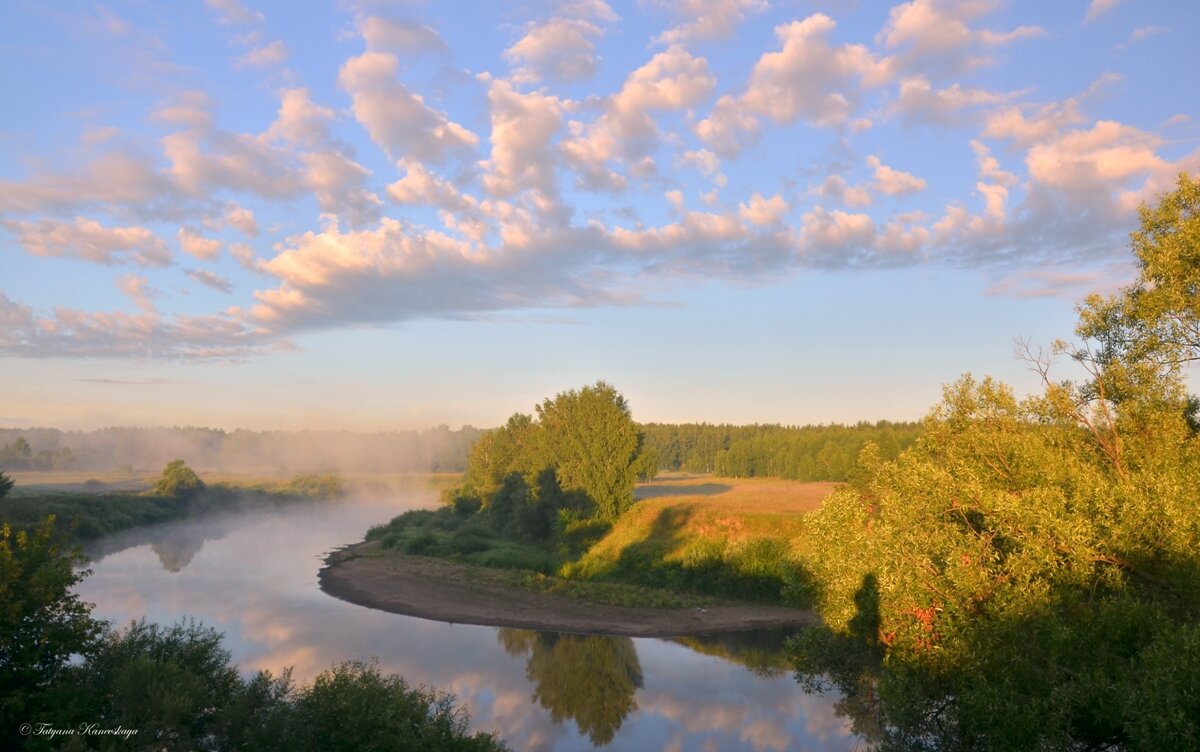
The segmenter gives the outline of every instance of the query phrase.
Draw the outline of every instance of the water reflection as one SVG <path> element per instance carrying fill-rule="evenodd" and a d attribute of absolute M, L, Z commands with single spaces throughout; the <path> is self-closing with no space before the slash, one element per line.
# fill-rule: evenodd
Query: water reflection
<path fill-rule="evenodd" d="M 93 574 L 77 587 L 84 600 L 95 603 L 97 615 L 119 624 L 142 617 L 168 625 L 189 614 L 224 632 L 226 647 L 244 672 L 293 666 L 295 679 L 306 682 L 334 662 L 379 657 L 382 669 L 455 693 L 468 708 L 474 728 L 497 732 L 516 750 L 660 749 L 781 750 L 799 749 L 836 752 L 854 749 L 856 738 L 828 699 L 804 693 L 770 646 L 782 637 L 727 636 L 670 640 L 587 637 L 447 624 L 369 610 L 338 600 L 319 591 L 316 576 L 324 553 L 408 508 L 436 504 L 435 490 L 422 490 L 381 498 L 288 507 L 172 523 L 115 537 L 91 550 Z"/>
<path fill-rule="evenodd" d="M 500 628 L 496 637 L 509 656 L 527 655 L 526 676 L 534 685 L 532 699 L 548 710 L 556 724 L 570 718 L 596 746 L 609 743 L 627 715 L 638 706 L 634 696 L 644 683 L 636 649 L 631 638 L 567 634 Z"/>

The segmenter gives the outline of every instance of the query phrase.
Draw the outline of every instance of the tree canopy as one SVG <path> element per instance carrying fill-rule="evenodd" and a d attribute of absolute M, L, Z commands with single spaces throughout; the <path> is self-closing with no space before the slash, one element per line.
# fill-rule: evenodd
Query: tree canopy
<path fill-rule="evenodd" d="M 1184 175 L 1177 190 L 1142 212 L 1142 228 L 1132 236 L 1141 274 L 1135 283 L 1113 298 L 1090 297 L 1080 308 L 1079 346 L 1061 347 L 1090 369 L 1084 383 L 1052 381 L 1049 361 L 1036 362 L 1046 379 L 1044 392 L 1021 401 L 1002 383 L 965 377 L 945 390 L 943 401 L 926 419 L 922 438 L 892 462 L 867 449 L 855 487 L 835 493 L 811 519 L 811 549 L 803 560 L 828 631 L 809 631 L 793 645 L 802 680 L 819 684 L 831 679 L 851 700 L 861 729 L 877 728 L 884 749 L 1185 749 L 1200 746 L 1200 700 L 1193 681 L 1200 664 L 1200 522 L 1195 491 L 1200 485 L 1200 441 L 1188 423 L 1188 399 L 1180 365 L 1197 355 L 1200 189 Z"/>
<path fill-rule="evenodd" d="M 204 489 L 205 485 L 196 473 L 181 459 L 177 459 L 170 462 L 166 465 L 160 477 L 156 482 L 152 492 L 156 495 L 179 499 L 189 498 Z"/>
<path fill-rule="evenodd" d="M 447 499 L 463 508 L 481 507 L 497 526 L 508 528 L 527 538 L 544 538 L 554 529 L 556 512 L 563 508 L 581 516 L 612 520 L 633 503 L 633 488 L 645 463 L 642 453 L 643 437 L 623 396 L 609 384 L 598 382 L 580 389 L 563 392 L 536 405 L 536 417 L 515 413 L 504 426 L 481 436 L 470 451 L 464 485 L 449 492 Z"/>

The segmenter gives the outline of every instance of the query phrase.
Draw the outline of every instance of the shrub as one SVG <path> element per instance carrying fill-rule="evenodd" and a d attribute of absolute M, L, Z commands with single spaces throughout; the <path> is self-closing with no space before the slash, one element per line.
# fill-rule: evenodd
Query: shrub
<path fill-rule="evenodd" d="M 177 459 L 167 464 L 153 489 L 155 495 L 178 499 L 186 499 L 194 496 L 205 488 L 205 484 L 192 469 L 188 467 L 182 459 Z"/>

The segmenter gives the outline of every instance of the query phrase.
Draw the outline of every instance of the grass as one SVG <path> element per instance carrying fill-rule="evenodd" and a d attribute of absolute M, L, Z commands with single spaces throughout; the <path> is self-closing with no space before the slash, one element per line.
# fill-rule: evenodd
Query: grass
<path fill-rule="evenodd" d="M 612 524 L 576 523 L 559 534 L 555 543 L 520 542 L 490 529 L 484 515 L 459 514 L 449 507 L 409 512 L 368 531 L 366 539 L 379 542 L 382 550 L 448 559 L 477 567 L 506 571 L 504 582 L 538 591 L 553 592 L 611 605 L 674 607 L 712 603 L 714 598 L 771 603 L 786 602 L 788 593 L 796 590 L 800 573 L 794 562 L 804 543 L 805 515 L 838 485 L 766 479 L 724 479 L 675 475 L 638 487 L 639 502 Z"/>
<path fill-rule="evenodd" d="M 837 485 L 832 483 L 808 483 L 770 479 L 718 479 L 675 476 L 640 486 L 637 494 L 643 499 L 618 519 L 609 532 L 576 560 L 566 565 L 561 573 L 572 579 L 621 582 L 765 602 L 780 602 L 791 577 L 796 576 L 792 563 L 803 544 L 806 513 L 815 509 Z"/>

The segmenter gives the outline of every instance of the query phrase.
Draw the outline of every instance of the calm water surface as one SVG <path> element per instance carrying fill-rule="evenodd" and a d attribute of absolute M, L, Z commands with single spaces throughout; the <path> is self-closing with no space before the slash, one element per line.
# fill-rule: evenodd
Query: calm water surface
<path fill-rule="evenodd" d="M 435 493 L 419 484 L 398 492 L 322 503 L 303 503 L 244 513 L 229 513 L 117 534 L 91 549 L 93 573 L 77 587 L 83 598 L 95 604 L 97 616 L 122 624 L 141 617 L 166 625 L 189 615 L 225 633 L 225 645 L 244 673 L 293 667 L 295 679 L 306 681 L 337 661 L 378 658 L 383 669 L 456 694 L 469 710 L 473 727 L 496 732 L 516 750 L 586 750 L 601 747 L 619 750 L 853 750 L 857 740 L 834 711 L 834 699 L 804 694 L 779 659 L 779 635 L 746 635 L 687 641 L 594 637 L 450 624 L 384 613 L 340 601 L 319 591 L 316 574 L 327 551 L 360 539 L 366 529 L 405 510 L 435 505 Z"/>

